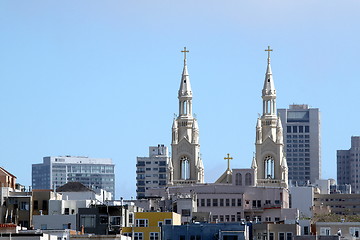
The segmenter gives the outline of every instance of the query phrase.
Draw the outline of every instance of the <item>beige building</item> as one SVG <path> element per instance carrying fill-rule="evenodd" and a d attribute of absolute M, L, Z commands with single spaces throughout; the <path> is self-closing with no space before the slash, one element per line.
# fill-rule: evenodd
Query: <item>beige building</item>
<path fill-rule="evenodd" d="M 339 215 L 359 215 L 360 213 L 360 194 L 314 194 L 314 207 L 329 207 L 332 213 Z"/>
<path fill-rule="evenodd" d="M 253 233 L 254 239 L 261 240 L 292 240 L 294 236 L 299 235 L 300 235 L 300 227 L 298 224 L 292 223 L 294 224 L 274 223 L 264 223 L 260 224 L 253 224 Z"/>

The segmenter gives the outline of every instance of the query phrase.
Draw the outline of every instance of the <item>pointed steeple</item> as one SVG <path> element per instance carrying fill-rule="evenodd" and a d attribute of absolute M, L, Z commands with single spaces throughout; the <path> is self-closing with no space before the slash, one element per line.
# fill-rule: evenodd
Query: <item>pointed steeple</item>
<path fill-rule="evenodd" d="M 271 66 L 270 62 L 271 62 L 270 56 L 270 52 L 274 50 L 270 49 L 270 46 L 267 47 L 269 48 L 264 51 L 268 51 L 267 65 L 267 69 L 266 71 L 264 84 L 263 89 L 263 93 L 262 91 L 263 97 L 267 95 L 269 96 L 274 95 L 276 96 L 276 91 L 273 80 Z"/>
<path fill-rule="evenodd" d="M 273 51 L 268 45 L 268 49 L 264 50 L 268 52 L 267 67 L 267 68 L 265 76 L 264 85 L 262 90 L 263 108 L 263 116 L 268 115 L 266 116 L 272 115 L 272 116 L 276 115 L 276 91 L 272 74 L 270 62 L 270 52 Z"/>
<path fill-rule="evenodd" d="M 186 53 L 190 51 L 186 50 L 186 48 L 185 46 L 183 51 L 180 51 L 184 53 L 184 64 L 181 81 L 178 95 L 179 99 L 182 97 L 192 97 L 192 92 L 191 87 L 190 80 L 187 68 L 187 64 Z"/>

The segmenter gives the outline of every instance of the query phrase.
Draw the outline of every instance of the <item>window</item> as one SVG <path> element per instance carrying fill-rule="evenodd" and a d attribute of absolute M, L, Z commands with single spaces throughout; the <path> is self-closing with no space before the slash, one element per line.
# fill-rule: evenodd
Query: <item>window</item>
<path fill-rule="evenodd" d="M 273 179 L 274 177 L 274 160 L 271 156 L 267 156 L 264 161 L 265 178 L 269 179 Z"/>
<path fill-rule="evenodd" d="M 287 126 L 287 133 L 291 133 L 292 131 L 291 130 L 291 126 Z"/>
<path fill-rule="evenodd" d="M 247 186 L 252 185 L 252 177 L 251 173 L 246 173 L 245 176 L 245 185 Z"/>
<path fill-rule="evenodd" d="M 230 206 L 230 199 L 226 199 L 226 206 Z"/>
<path fill-rule="evenodd" d="M 121 217 L 119 216 L 110 216 L 110 221 L 111 225 L 121 225 Z"/>
<path fill-rule="evenodd" d="M 143 240 L 143 233 L 141 232 L 134 232 L 134 240 Z"/>
<path fill-rule="evenodd" d="M 241 199 L 237 199 L 237 206 L 241 206 L 242 204 L 242 200 Z"/>
<path fill-rule="evenodd" d="M 171 225 L 172 223 L 172 219 L 166 219 L 164 220 L 166 225 Z"/>
<path fill-rule="evenodd" d="M 287 232 L 286 235 L 286 240 L 292 240 L 292 233 L 291 232 Z"/>
<path fill-rule="evenodd" d="M 321 227 L 320 230 L 320 235 L 327 235 L 325 236 L 331 235 L 331 231 L 330 227 Z"/>
<path fill-rule="evenodd" d="M 242 174 L 240 173 L 236 173 L 235 178 L 235 185 L 237 185 L 241 186 L 242 184 Z"/>
<path fill-rule="evenodd" d="M 218 206 L 218 199 L 213 199 L 213 206 L 216 207 Z"/>
<path fill-rule="evenodd" d="M 190 167 L 189 163 L 190 163 L 188 158 L 184 156 L 185 157 L 182 157 L 180 161 L 181 169 L 180 168 L 181 174 L 181 179 L 185 180 L 190 179 Z"/>
<path fill-rule="evenodd" d="M 224 199 L 220 199 L 220 206 L 224 206 Z"/>
<path fill-rule="evenodd" d="M 360 236 L 360 227 L 350 227 L 349 230 L 349 234 L 350 232 L 351 236 L 353 236 L 357 238 L 359 238 Z"/>
<path fill-rule="evenodd" d="M 182 214 L 180 214 L 184 217 L 188 217 L 192 214 L 190 214 L 190 209 L 182 209 Z"/>
<path fill-rule="evenodd" d="M 299 133 L 303 133 L 304 129 L 303 126 L 299 126 Z"/>
<path fill-rule="evenodd" d="M 236 205 L 236 199 L 231 199 L 231 206 L 235 207 Z"/>
<path fill-rule="evenodd" d="M 48 201 L 47 200 L 43 200 L 42 203 L 42 210 L 48 210 Z"/>
<path fill-rule="evenodd" d="M 304 230 L 303 235 L 309 235 L 309 227 L 308 226 L 304 226 Z"/>
<path fill-rule="evenodd" d="M 99 217 L 100 223 L 101 224 L 108 224 L 108 216 L 104 215 Z"/>
<path fill-rule="evenodd" d="M 305 126 L 305 132 L 308 133 L 309 133 L 309 126 Z"/>
<path fill-rule="evenodd" d="M 206 206 L 210 207 L 211 205 L 211 199 L 207 199 L 207 201 L 205 202 L 207 202 Z"/>
<path fill-rule="evenodd" d="M 20 210 L 29 210 L 29 203 L 27 202 L 20 202 Z"/>
<path fill-rule="evenodd" d="M 298 131 L 297 126 L 293 126 L 293 133 L 297 133 L 298 132 L 297 129 Z"/>
<path fill-rule="evenodd" d="M 269 240 L 275 240 L 274 235 L 273 231 L 272 233 L 271 231 L 269 234 Z"/>
<path fill-rule="evenodd" d="M 279 234 L 278 237 L 279 235 L 278 239 L 281 240 L 285 240 L 285 233 L 277 233 Z"/>
<path fill-rule="evenodd" d="M 150 232 L 150 240 L 159 240 L 159 233 L 157 232 Z"/>
<path fill-rule="evenodd" d="M 64 211 L 64 215 L 69 215 L 69 208 L 65 208 Z"/>
<path fill-rule="evenodd" d="M 148 227 L 148 219 L 136 219 L 136 227 Z"/>
<path fill-rule="evenodd" d="M 133 220 L 134 213 L 129 213 L 129 223 L 132 224 L 134 223 Z"/>
<path fill-rule="evenodd" d="M 80 225 L 82 225 L 87 228 L 95 228 L 95 215 L 84 215 L 80 217 Z"/>
<path fill-rule="evenodd" d="M 34 210 L 38 210 L 38 201 L 36 200 L 34 200 L 33 210 L 34 208 Z"/>
<path fill-rule="evenodd" d="M 201 206 L 204 207 L 205 205 L 205 199 L 201 199 Z"/>

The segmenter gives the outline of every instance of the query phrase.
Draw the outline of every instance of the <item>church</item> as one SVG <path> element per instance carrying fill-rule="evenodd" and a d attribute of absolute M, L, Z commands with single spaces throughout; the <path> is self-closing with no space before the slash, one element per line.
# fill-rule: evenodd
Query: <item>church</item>
<path fill-rule="evenodd" d="M 204 183 L 204 168 L 200 153 L 199 137 L 200 137 L 198 123 L 192 112 L 192 92 L 190 79 L 188 71 L 186 55 L 188 51 L 184 47 L 184 63 L 178 95 L 179 107 L 179 112 L 172 125 L 171 157 L 167 165 L 167 183 L 166 187 L 150 189 L 147 198 L 150 205 L 148 210 L 173 211 L 182 214 L 182 222 L 189 222 L 193 220 L 205 220 L 211 222 L 234 222 L 247 221 L 274 222 L 289 220 L 294 220 L 298 218 L 298 210 L 289 208 L 288 170 L 284 148 L 282 123 L 276 112 L 276 90 L 272 74 L 270 54 L 272 50 L 268 47 L 267 65 L 262 93 L 262 115 L 257 119 L 255 133 L 255 154 L 250 168 L 244 169 L 231 169 L 229 162 L 232 158 L 228 154 L 228 167 L 215 183 Z"/>

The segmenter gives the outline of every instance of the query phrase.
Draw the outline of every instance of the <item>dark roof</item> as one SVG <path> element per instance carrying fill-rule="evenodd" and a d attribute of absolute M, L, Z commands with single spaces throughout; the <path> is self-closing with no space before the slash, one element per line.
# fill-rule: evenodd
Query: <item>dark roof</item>
<path fill-rule="evenodd" d="M 79 182 L 69 182 L 59 187 L 55 190 L 58 192 L 83 192 L 94 191 L 92 190 L 81 183 Z"/>

